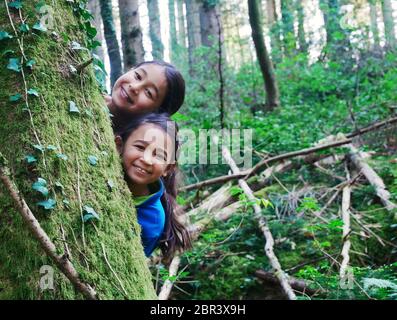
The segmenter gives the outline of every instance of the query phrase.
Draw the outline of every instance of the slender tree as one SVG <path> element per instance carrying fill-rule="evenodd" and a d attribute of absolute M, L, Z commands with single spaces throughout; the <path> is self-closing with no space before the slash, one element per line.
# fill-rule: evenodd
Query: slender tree
<path fill-rule="evenodd" d="M 294 31 L 294 26 L 293 5 L 293 1 L 281 1 L 282 24 L 283 44 L 283 48 L 285 56 L 290 56 L 294 54 L 296 50 L 296 41 Z"/>
<path fill-rule="evenodd" d="M 152 52 L 153 58 L 159 60 L 163 60 L 164 52 L 164 47 L 162 42 L 161 33 L 160 14 L 159 9 L 158 0 L 147 0 L 148 13 L 149 17 L 149 31 L 152 47 Z"/>
<path fill-rule="evenodd" d="M 250 23 L 252 31 L 252 35 L 257 55 L 258 60 L 261 70 L 265 85 L 265 89 L 267 94 L 266 101 L 267 110 L 271 110 L 276 107 L 280 105 L 279 96 L 279 91 L 277 82 L 272 63 L 268 54 L 268 52 L 264 41 L 264 37 L 262 29 L 262 24 L 259 11 L 259 6 L 257 0 L 248 0 L 249 18 Z"/>
<path fill-rule="evenodd" d="M 219 24 L 217 20 L 217 15 L 219 15 L 219 6 L 217 1 L 206 0 L 202 0 L 200 7 L 200 24 L 201 42 L 203 46 L 212 47 L 213 45 L 218 43 L 218 35 L 220 32 L 219 28 Z"/>
<path fill-rule="evenodd" d="M 175 0 L 177 1 L 178 21 L 178 43 L 182 48 L 186 48 L 186 31 L 185 24 L 184 5 L 184 0 Z"/>
<path fill-rule="evenodd" d="M 140 230 L 130 193 L 124 180 L 118 154 L 114 145 L 114 137 L 108 115 L 103 109 L 103 101 L 94 77 L 94 70 L 91 64 L 77 74 L 68 74 L 69 70 L 60 70 L 68 56 L 73 56 L 73 64 L 79 64 L 90 59 L 90 53 L 84 50 L 73 50 L 70 43 L 77 40 L 84 41 L 85 36 L 78 26 L 85 23 L 84 17 L 76 14 L 83 10 L 78 4 L 64 1 L 45 1 L 53 10 L 54 26 L 47 32 L 27 32 L 22 37 L 18 29 L 20 17 L 29 25 L 37 23 L 37 13 L 34 1 L 24 1 L 21 10 L 7 6 L 8 1 L 0 1 L 0 29 L 8 32 L 14 38 L 1 41 L 1 45 L 15 51 L 10 56 L 0 55 L 0 66 L 7 66 L 10 58 L 19 60 L 12 69 L 0 67 L 0 207 L 1 211 L 0 228 L 0 299 L 82 299 L 81 287 L 71 285 L 72 267 L 75 271 L 74 277 L 95 291 L 99 299 L 156 299 L 155 293 L 141 243 Z M 52 39 L 50 35 L 52 31 L 60 34 L 68 29 L 69 43 Z M 8 96 L 18 92 L 24 97 L 12 103 Z M 34 59 L 34 66 L 30 71 L 26 66 L 27 59 Z M 35 88 L 37 96 L 27 94 L 28 88 Z M 28 221 L 23 219 L 30 212 Z"/>
<path fill-rule="evenodd" d="M 267 21 L 270 32 L 271 48 L 271 52 L 273 60 L 276 63 L 280 62 L 282 57 L 281 31 L 281 30 L 277 13 L 275 0 L 266 0 Z"/>
<path fill-rule="evenodd" d="M 176 26 L 175 5 L 175 0 L 169 0 L 168 4 L 169 6 L 169 13 L 170 33 L 170 44 L 171 60 L 174 64 L 178 57 L 178 46 L 177 35 Z"/>
<path fill-rule="evenodd" d="M 377 11 L 376 0 L 369 0 L 370 10 L 370 22 L 371 30 L 375 48 L 380 48 L 380 41 L 378 23 L 378 16 Z"/>
<path fill-rule="evenodd" d="M 393 16 L 393 9 L 391 0 L 381 0 L 382 6 L 382 10 L 384 26 L 386 42 L 387 46 L 392 49 L 396 49 L 397 48 L 397 44 Z"/>
<path fill-rule="evenodd" d="M 142 62 L 144 59 L 144 51 L 142 39 L 142 34 L 139 15 L 139 0 L 119 0 L 120 19 L 121 25 L 121 35 L 123 55 L 124 67 L 125 72 L 138 63 Z"/>
<path fill-rule="evenodd" d="M 110 70 L 111 68 L 110 76 L 111 84 L 112 88 L 117 79 L 122 73 L 122 67 L 120 49 L 116 34 L 113 17 L 112 6 L 111 0 L 100 0 L 100 6 L 101 12 L 104 28 L 104 33 L 106 41 L 110 63 Z"/>
<path fill-rule="evenodd" d="M 96 40 L 101 43 L 104 41 L 104 38 L 102 26 L 102 17 L 101 17 L 99 1 L 97 0 L 89 0 L 88 3 L 88 7 L 94 18 L 93 19 L 93 23 L 95 27 L 97 30 Z M 103 62 L 104 59 L 104 51 L 102 45 L 100 45 L 94 49 L 94 53 L 98 55 Z"/>
<path fill-rule="evenodd" d="M 192 72 L 195 63 L 194 58 L 194 51 L 201 45 L 200 26 L 199 5 L 197 0 L 185 0 L 186 8 L 186 14 L 188 34 L 188 48 L 189 60 L 190 72 Z"/>
<path fill-rule="evenodd" d="M 305 17 L 304 12 L 304 7 L 303 7 L 305 2 L 301 0 L 295 0 L 296 8 L 297 12 L 298 26 L 298 37 L 299 51 L 303 53 L 307 53 L 308 48 L 308 44 L 307 44 L 304 26 Z"/>

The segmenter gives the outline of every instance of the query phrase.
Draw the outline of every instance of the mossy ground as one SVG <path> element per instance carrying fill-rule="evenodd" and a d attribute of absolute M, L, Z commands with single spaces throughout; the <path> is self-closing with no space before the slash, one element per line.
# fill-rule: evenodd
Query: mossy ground
<path fill-rule="evenodd" d="M 54 242 L 60 254 L 64 254 L 66 242 L 70 250 L 72 262 L 84 281 L 93 286 L 101 299 L 154 299 L 155 295 L 140 240 L 140 230 L 130 194 L 124 181 L 118 155 L 114 146 L 113 135 L 108 115 L 95 79 L 92 66 L 87 67 L 81 74 L 70 74 L 69 65 L 75 66 L 89 58 L 87 51 L 70 50 L 70 41 L 76 41 L 84 45 L 84 39 L 70 5 L 62 1 L 48 1 L 48 5 L 55 6 L 55 30 L 26 34 L 23 40 L 26 56 L 37 61 L 31 72 L 24 68 L 28 87 L 39 91 L 39 97 L 29 95 L 28 99 L 35 130 L 43 147 L 56 146 L 56 150 L 37 151 L 33 146 L 38 143 L 23 99 L 13 103 L 8 100 L 10 95 L 25 92 L 21 75 L 6 68 L 9 58 L 21 56 L 14 38 L 1 43 L 8 49 L 12 49 L 16 53 L 0 56 L 0 151 L 8 160 L 13 179 L 44 229 Z M 69 281 L 55 268 L 55 289 L 42 292 L 39 287 L 40 269 L 43 265 L 53 265 L 27 230 L 4 188 L 0 185 L 0 206 L 1 210 L 0 225 L 0 299 L 81 299 L 81 295 L 75 292 Z M 35 204 L 44 199 L 41 194 L 31 189 L 38 176 L 46 180 L 50 197 L 56 200 L 56 207 L 48 212 Z M 39 19 L 34 7 L 38 1 L 23 2 L 22 15 L 28 18 L 26 22 L 30 27 Z M 80 207 L 85 205 L 93 207 L 100 216 L 100 221 L 83 224 Z M 0 3 L 0 29 L 13 33 L 5 9 L 5 4 Z M 80 110 L 80 114 L 69 113 L 69 101 L 74 101 Z M 38 160 L 36 164 L 30 165 L 23 159 L 29 154 L 34 155 Z M 122 284 L 117 279 L 104 259 L 103 247 L 110 264 Z M 97 165 L 91 165 L 88 160 L 89 155 L 97 157 Z M 18 26 L 17 12 L 12 10 L 13 21 Z M 69 158 L 65 160 L 57 157 L 58 152 Z M 113 181 L 114 187 L 109 189 L 108 180 Z M 64 205 L 63 200 L 69 200 L 69 205 Z M 64 188 L 55 187 L 59 182 Z"/>

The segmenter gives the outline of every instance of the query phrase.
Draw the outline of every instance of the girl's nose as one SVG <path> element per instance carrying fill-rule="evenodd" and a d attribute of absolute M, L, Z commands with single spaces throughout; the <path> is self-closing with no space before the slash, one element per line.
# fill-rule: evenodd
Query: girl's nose
<path fill-rule="evenodd" d="M 151 165 L 153 164 L 153 161 L 150 149 L 149 148 L 145 150 L 143 154 L 142 159 L 146 164 Z"/>
<path fill-rule="evenodd" d="M 129 84 L 128 88 L 131 93 L 135 95 L 137 95 L 139 91 L 139 85 L 135 84 Z"/>

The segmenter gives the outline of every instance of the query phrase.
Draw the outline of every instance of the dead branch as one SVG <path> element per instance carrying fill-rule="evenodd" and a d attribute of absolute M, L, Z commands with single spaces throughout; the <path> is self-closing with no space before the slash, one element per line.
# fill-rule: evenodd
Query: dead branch
<path fill-rule="evenodd" d="M 387 120 L 379 122 L 376 123 L 361 129 L 359 129 L 345 136 L 348 138 L 352 138 L 363 134 L 368 132 L 377 130 L 385 126 L 395 123 L 397 123 L 397 117 L 394 117 Z"/>
<path fill-rule="evenodd" d="M 352 162 L 357 169 L 362 172 L 362 173 L 366 178 L 369 183 L 375 188 L 377 195 L 384 206 L 388 211 L 393 211 L 397 209 L 397 205 L 390 201 L 391 194 L 387 190 L 385 185 L 381 177 L 369 166 L 367 162 L 364 161 L 364 158 L 369 156 L 365 153 L 360 151 L 355 147 L 353 145 L 349 145 L 350 152 L 349 157 Z"/>
<path fill-rule="evenodd" d="M 70 261 L 67 257 L 67 253 L 61 256 L 57 255 L 56 247 L 47 234 L 42 228 L 25 201 L 21 196 L 15 184 L 11 180 L 8 175 L 9 170 L 4 166 L 0 158 L 0 178 L 8 191 L 14 202 L 25 223 L 42 248 L 46 253 L 55 263 L 60 270 L 61 270 L 74 286 L 76 290 L 80 292 L 85 298 L 92 300 L 97 300 L 98 298 L 97 293 L 87 284 L 81 281 L 79 275 Z M 0 157 L 2 157 L 1 153 Z"/>
<path fill-rule="evenodd" d="M 343 243 L 341 254 L 342 258 L 340 269 L 340 279 L 346 279 L 346 274 L 350 259 L 349 252 L 351 246 L 350 237 L 351 230 L 350 227 L 350 210 L 351 192 L 351 188 L 350 184 L 346 184 L 343 188 L 342 195 L 342 206 L 341 210 L 343 225 L 343 231 L 342 235 Z M 346 167 L 347 176 L 347 180 L 350 180 L 350 173 Z"/>
<path fill-rule="evenodd" d="M 290 300 L 296 300 L 296 296 L 288 282 L 288 278 L 282 269 L 280 264 L 273 250 L 274 240 L 270 230 L 267 225 L 267 223 L 261 212 L 262 211 L 259 205 L 255 203 L 253 206 L 255 214 L 254 215 L 258 222 L 260 228 L 266 240 L 265 249 L 266 254 L 268 258 L 283 289 L 286 294 Z M 233 173 L 239 173 L 240 171 L 233 160 L 229 151 L 226 147 L 222 147 L 222 154 L 224 158 L 231 168 Z M 256 201 L 256 199 L 248 185 L 247 182 L 240 178 L 239 184 L 250 201 Z"/>
<path fill-rule="evenodd" d="M 171 292 L 171 290 L 173 286 L 174 281 L 167 279 L 163 285 L 160 292 L 158 296 L 159 300 L 167 300 Z M 181 260 L 179 254 L 172 259 L 169 270 L 169 276 L 172 277 L 176 276 L 178 271 L 180 262 Z"/>

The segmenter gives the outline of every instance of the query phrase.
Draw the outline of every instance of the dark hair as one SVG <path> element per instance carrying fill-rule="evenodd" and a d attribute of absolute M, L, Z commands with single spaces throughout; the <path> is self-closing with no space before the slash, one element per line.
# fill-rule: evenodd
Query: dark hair
<path fill-rule="evenodd" d="M 191 248 L 191 240 L 189 232 L 184 224 L 181 220 L 181 218 L 184 213 L 182 209 L 176 202 L 177 193 L 177 179 L 178 171 L 177 164 L 175 161 L 175 166 L 166 176 L 161 178 L 165 188 L 165 192 L 161 198 L 161 202 L 165 211 L 166 219 L 164 231 L 159 245 L 164 257 L 167 259 L 173 256 L 177 250 L 185 250 Z M 174 156 L 176 160 L 180 144 L 177 136 L 178 128 L 176 122 L 172 121 L 167 113 L 161 113 L 159 114 L 152 113 L 135 117 L 129 123 L 128 127 L 118 133 L 124 144 L 130 135 L 141 126 L 145 124 L 152 124 L 157 126 L 169 135 L 173 140 L 175 148 Z"/>
<path fill-rule="evenodd" d="M 183 77 L 181 73 L 171 64 L 163 61 L 157 60 L 153 60 L 151 61 L 145 61 L 140 63 L 133 67 L 133 70 L 143 65 L 148 64 L 154 64 L 163 67 L 165 71 L 165 75 L 167 83 L 167 93 L 158 111 L 160 113 L 167 113 L 172 115 L 178 111 L 182 105 L 184 101 L 185 95 L 185 82 Z"/>

